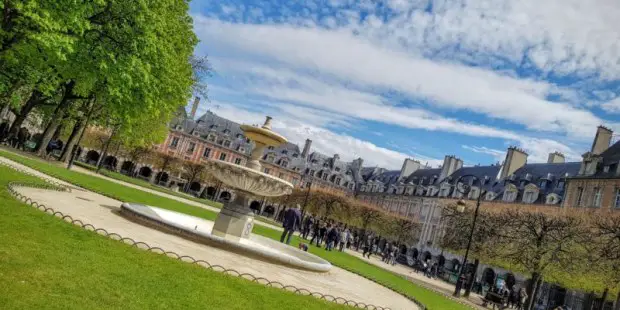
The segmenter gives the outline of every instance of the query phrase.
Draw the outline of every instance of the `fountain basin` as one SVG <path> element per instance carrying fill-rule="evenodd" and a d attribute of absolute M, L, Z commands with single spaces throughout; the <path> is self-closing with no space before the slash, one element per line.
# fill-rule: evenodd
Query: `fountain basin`
<path fill-rule="evenodd" d="M 155 227 L 160 230 L 182 236 L 193 241 L 220 248 L 268 262 L 316 272 L 328 272 L 332 266 L 329 262 L 315 255 L 264 237 L 252 234 L 247 238 L 242 238 L 236 241 L 227 239 L 211 234 L 214 222 L 177 212 L 140 204 L 125 203 L 121 204 L 121 214 L 139 223 Z"/>
<path fill-rule="evenodd" d="M 281 196 L 292 192 L 293 186 L 291 183 L 262 172 L 257 171 L 250 168 L 223 161 L 213 160 L 206 163 L 207 168 L 214 177 L 229 187 L 236 188 L 255 195 L 269 197 Z"/>

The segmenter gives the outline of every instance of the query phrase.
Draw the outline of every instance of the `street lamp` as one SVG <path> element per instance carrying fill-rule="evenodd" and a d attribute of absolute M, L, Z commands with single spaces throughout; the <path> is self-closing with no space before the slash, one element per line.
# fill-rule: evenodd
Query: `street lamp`
<path fill-rule="evenodd" d="M 464 270 L 466 266 L 475 228 L 476 223 L 479 212 L 479 210 L 482 194 L 483 196 L 482 185 L 482 181 L 477 177 L 473 175 L 463 175 L 457 179 L 455 187 L 457 191 L 466 196 L 471 190 L 471 185 L 463 184 L 459 186 L 460 180 L 465 179 L 472 178 L 472 184 L 477 180 L 479 187 L 479 191 L 476 203 L 476 207 L 474 212 L 474 216 L 469 236 L 466 250 L 462 265 L 461 265 L 457 279 L 457 282 L 455 286 L 454 296 L 459 298 L 461 289 L 464 283 Z M 465 212 L 463 203 L 460 207 L 459 205 L 460 212 Z M 466 289 L 465 295 L 466 297 L 469 295 L 469 291 L 470 290 Z"/>
<path fill-rule="evenodd" d="M 305 211 L 309 197 L 312 184 L 312 182 L 307 181 L 312 178 L 311 177 L 311 176 L 307 174 L 303 177 L 302 178 L 302 182 L 304 182 L 307 187 L 306 193 L 303 204 L 301 217 L 302 219 L 303 220 L 305 216 Z"/>

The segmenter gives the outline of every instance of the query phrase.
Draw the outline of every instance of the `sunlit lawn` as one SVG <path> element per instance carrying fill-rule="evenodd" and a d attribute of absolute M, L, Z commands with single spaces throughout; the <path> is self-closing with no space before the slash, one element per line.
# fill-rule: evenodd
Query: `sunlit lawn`
<path fill-rule="evenodd" d="M 1 155 L 50 175 L 109 197 L 122 201 L 142 203 L 188 214 L 210 220 L 214 220 L 217 213 L 204 209 L 182 203 L 175 200 L 166 198 L 128 187 L 103 179 L 68 170 L 37 159 L 26 158 L 0 149 Z M 405 295 L 415 298 L 430 309 L 469 309 L 469 308 L 442 295 L 429 290 L 407 280 L 403 277 L 348 254 L 336 251 L 329 252 L 312 246 L 310 252 L 326 259 L 334 265 L 374 280 L 379 283 Z M 279 240 L 281 232 L 273 229 L 257 225 L 252 232 L 274 239 Z M 295 245 L 301 240 L 295 236 L 291 244 Z"/>
<path fill-rule="evenodd" d="M 35 183 L 38 179 L 18 173 L 0 165 L 0 309 L 7 309 L 318 309 L 345 309 L 346 307 L 307 296 L 298 295 L 213 271 L 156 254 L 137 249 L 65 222 L 15 200 L 6 190 L 7 183 L 11 181 Z"/>

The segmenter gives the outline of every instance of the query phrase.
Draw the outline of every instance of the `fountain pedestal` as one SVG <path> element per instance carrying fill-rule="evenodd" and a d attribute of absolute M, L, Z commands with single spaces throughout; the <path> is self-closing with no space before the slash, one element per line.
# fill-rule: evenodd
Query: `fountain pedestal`
<path fill-rule="evenodd" d="M 250 203 L 252 195 L 249 193 L 239 190 L 238 189 L 234 200 L 224 205 L 214 223 L 212 234 L 233 241 L 239 241 L 240 238 L 249 238 L 249 237 L 254 225 L 254 212 L 248 207 Z"/>

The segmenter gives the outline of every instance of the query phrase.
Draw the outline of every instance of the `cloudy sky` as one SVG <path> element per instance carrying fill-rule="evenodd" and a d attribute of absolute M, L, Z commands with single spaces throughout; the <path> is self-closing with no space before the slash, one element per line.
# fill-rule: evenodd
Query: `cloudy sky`
<path fill-rule="evenodd" d="M 306 138 L 312 139 L 315 150 L 328 154 L 338 153 L 343 158 L 364 157 L 366 164 L 398 169 L 407 156 L 437 166 L 446 154 L 456 154 L 468 164 L 488 164 L 501 160 L 508 146 L 515 145 L 529 151 L 529 162 L 545 162 L 548 152 L 559 151 L 576 161 L 589 148 L 597 126 L 602 124 L 620 131 L 620 3 L 616 0 L 463 0 L 313 1 L 194 1 L 192 11 L 196 32 L 201 41 L 196 53 L 208 56 L 215 70 L 214 76 L 208 79 L 210 101 L 202 101 L 200 112 L 209 109 L 219 115 L 244 123 L 260 123 L 266 114 L 275 117 L 275 128 L 293 142 L 302 144 Z"/>

